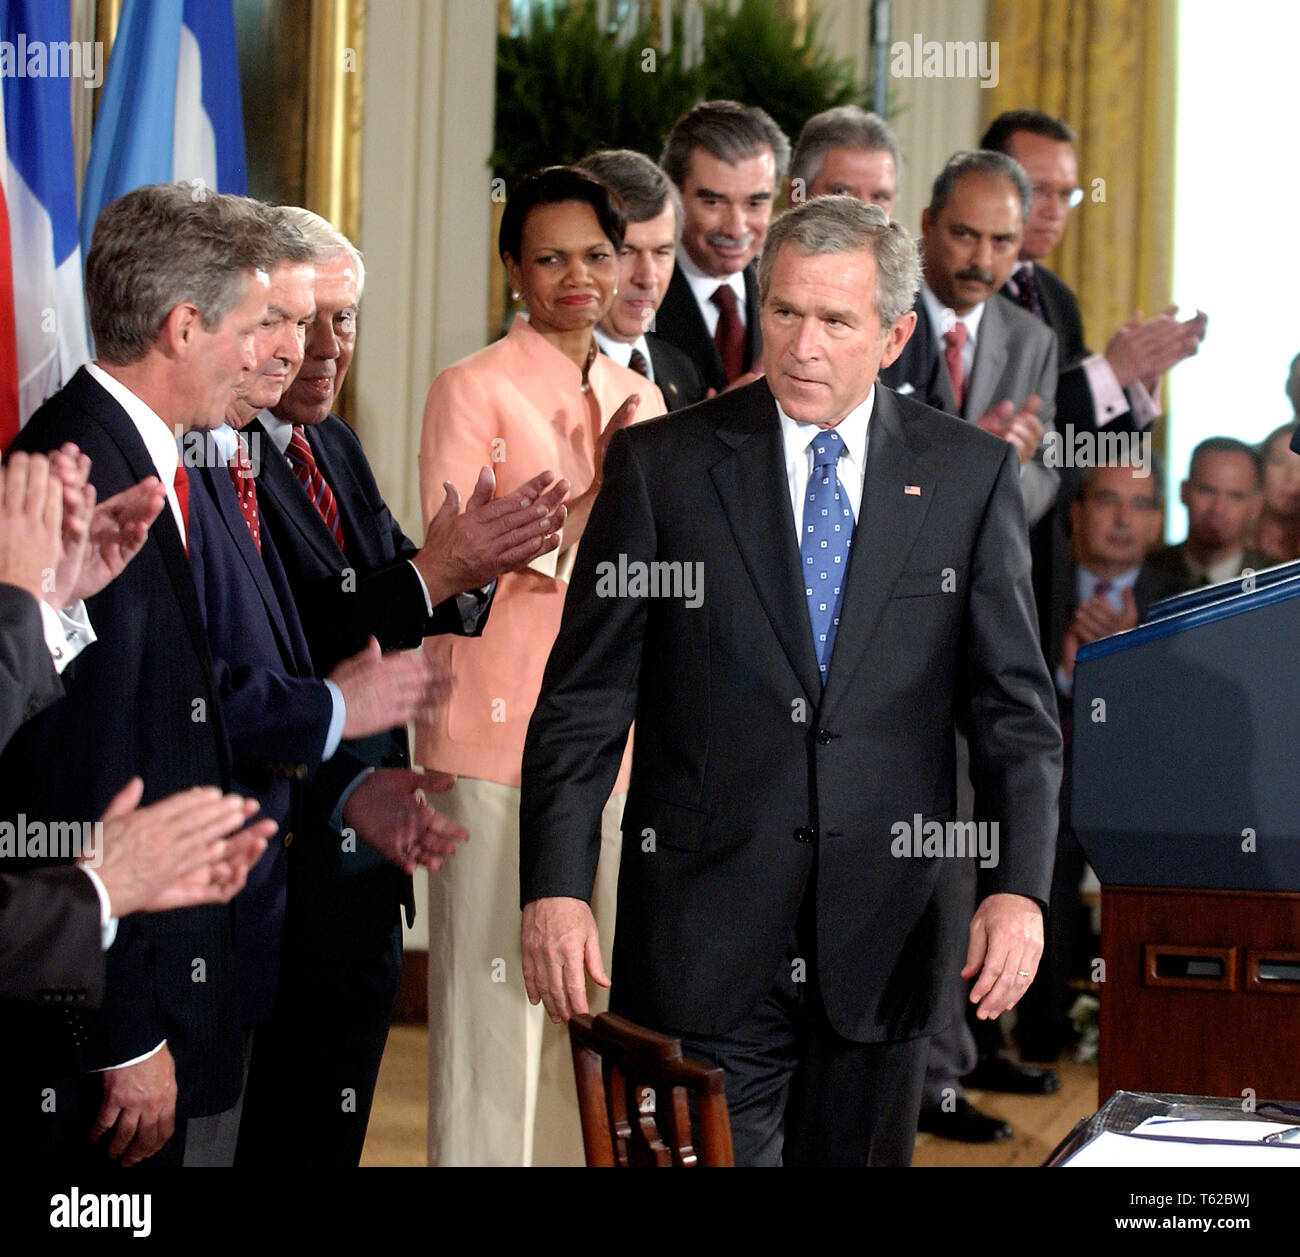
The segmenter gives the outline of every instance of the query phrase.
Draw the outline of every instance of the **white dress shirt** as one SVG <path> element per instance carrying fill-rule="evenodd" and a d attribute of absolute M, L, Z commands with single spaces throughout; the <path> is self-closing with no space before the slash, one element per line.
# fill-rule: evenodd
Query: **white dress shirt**
<path fill-rule="evenodd" d="M 837 474 L 857 524 L 863 493 L 869 422 L 874 409 L 874 384 L 864 401 L 846 415 L 835 428 L 845 447 L 837 467 Z M 797 542 L 802 543 L 803 513 L 809 481 L 813 468 L 812 444 L 822 430 L 816 424 L 798 422 L 787 416 L 778 402 L 777 406 L 785 452 L 787 478 Z"/>
<path fill-rule="evenodd" d="M 593 330 L 599 349 L 618 365 L 629 368 L 633 351 L 640 351 L 646 365 L 646 376 L 652 383 L 656 383 L 653 362 L 645 336 L 641 335 L 634 341 L 628 342 L 612 338 L 598 327 Z"/>
<path fill-rule="evenodd" d="M 691 259 L 684 248 L 679 247 L 677 254 L 677 266 L 686 280 L 701 312 L 710 337 L 714 337 L 720 317 L 719 308 L 711 299 L 719 286 L 724 284 L 730 287 L 737 296 L 738 314 L 742 326 L 747 326 L 746 294 L 743 270 L 722 278 L 705 275 Z"/>

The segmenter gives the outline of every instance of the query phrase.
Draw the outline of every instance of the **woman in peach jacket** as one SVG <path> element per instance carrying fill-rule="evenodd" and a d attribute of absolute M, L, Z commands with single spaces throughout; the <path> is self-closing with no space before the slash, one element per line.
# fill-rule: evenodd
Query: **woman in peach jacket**
<path fill-rule="evenodd" d="M 513 288 L 527 302 L 528 318 L 516 317 L 505 337 L 439 373 L 425 406 L 420 463 L 425 526 L 441 504 L 448 481 L 467 498 L 483 465 L 492 466 L 498 493 L 508 493 L 545 469 L 572 483 L 559 549 L 500 579 L 481 638 L 429 638 L 425 646 L 453 676 L 451 697 L 418 733 L 417 756 L 423 766 L 457 775 L 457 784 L 437 805 L 469 830 L 472 841 L 430 881 L 429 944 L 430 1093 L 428 1140 L 430 1165 L 583 1164 L 568 1035 L 527 1002 L 519 966 L 519 785 L 525 735 L 558 626 L 574 556 L 597 491 L 607 440 L 625 423 L 665 413 L 658 387 L 597 351 L 592 329 L 607 312 L 616 290 L 624 217 L 620 200 L 601 182 L 572 168 L 554 167 L 523 180 L 507 202 L 498 245 Z M 608 970 L 628 756 L 605 812 L 595 909 Z"/>

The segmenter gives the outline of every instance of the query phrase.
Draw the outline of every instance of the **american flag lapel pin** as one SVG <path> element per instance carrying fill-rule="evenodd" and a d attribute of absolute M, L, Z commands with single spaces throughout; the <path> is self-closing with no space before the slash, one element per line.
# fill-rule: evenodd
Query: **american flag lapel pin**
<path fill-rule="evenodd" d="M 909 485 L 904 485 L 904 495 L 921 497 L 921 489 L 919 485 Z"/>

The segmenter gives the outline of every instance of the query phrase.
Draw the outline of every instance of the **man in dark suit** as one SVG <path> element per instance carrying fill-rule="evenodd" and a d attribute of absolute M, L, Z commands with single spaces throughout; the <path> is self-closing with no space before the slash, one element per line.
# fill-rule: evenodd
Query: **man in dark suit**
<path fill-rule="evenodd" d="M 1061 797 L 1060 822 L 1043 958 L 1039 977 L 1019 1008 L 1016 1033 L 1022 1057 L 1052 1061 L 1073 1036 L 1068 1014 L 1073 1000 L 1069 980 L 1087 972 L 1091 939 L 1079 893 L 1086 859 L 1069 826 L 1070 790 L 1069 758 L 1074 662 L 1079 646 L 1136 626 L 1151 604 L 1179 591 L 1174 578 L 1144 562 L 1160 534 L 1164 493 L 1158 467 L 1101 466 L 1087 472 L 1083 488 L 1070 507 L 1074 560 L 1058 569 L 1042 640 L 1053 671 L 1066 746 L 1067 765 Z"/>
<path fill-rule="evenodd" d="M 435 778 L 386 769 L 373 773 L 349 751 L 346 740 L 370 736 L 403 724 L 433 703 L 437 690 L 432 665 L 419 652 L 382 655 L 375 647 L 339 664 L 324 681 L 317 678 L 285 573 L 270 534 L 261 528 L 250 444 L 241 431 L 264 406 L 277 404 L 302 362 L 304 329 L 314 315 L 314 250 L 278 209 L 266 211 L 278 258 L 269 272 L 268 313 L 255 338 L 256 368 L 231 401 L 225 425 L 186 447 L 191 491 L 191 564 L 204 613 L 230 745 L 235 785 L 258 800 L 285 836 L 261 860 L 235 904 L 235 939 L 241 1026 L 248 1037 L 271 1016 L 279 983 L 290 843 L 338 845 L 355 790 L 388 800 L 386 825 L 360 824 L 357 835 L 405 870 L 412 861 L 437 865 L 460 830 L 412 798 L 414 785 L 437 789 Z M 231 1164 L 235 1154 L 240 1105 L 191 1129 L 186 1164 Z M 257 444 L 258 462 L 267 453 Z"/>
<path fill-rule="evenodd" d="M 730 101 L 700 102 L 678 120 L 667 138 L 660 165 L 679 190 L 683 206 L 683 221 L 676 267 L 655 320 L 655 332 L 691 358 L 707 387 L 719 391 L 752 377 L 761 356 L 759 301 L 754 262 L 768 229 L 776 188 L 784 178 L 790 152 L 788 139 L 765 111 Z"/>
<path fill-rule="evenodd" d="M 1171 309 L 1144 322 L 1134 317 L 1114 333 L 1103 356 L 1087 349 L 1078 302 L 1069 287 L 1040 262 L 1060 244 L 1070 210 L 1083 202 L 1072 130 L 1063 121 L 1036 110 L 1012 110 L 998 116 L 982 138 L 980 147 L 1009 155 L 1025 170 L 1034 192 L 1017 264 L 1002 292 L 1044 322 L 1058 335 L 1061 367 L 1056 394 L 1057 426 L 1068 435 L 1067 423 L 1077 431 L 1096 431 L 1104 427 L 1124 431 L 1144 430 L 1160 410 L 1154 398 L 1160 377 L 1178 362 L 1196 352 L 1205 335 L 1206 319 L 1202 313 L 1180 323 Z"/>
<path fill-rule="evenodd" d="M 703 401 L 706 391 L 698 369 L 684 352 L 650 329 L 674 273 L 676 250 L 682 231 L 682 200 L 674 184 L 645 156 L 630 150 L 602 150 L 584 159 L 579 165 L 602 180 L 620 196 L 627 211 L 627 227 L 619 253 L 620 271 L 614 303 L 594 331 L 600 349 L 620 364 L 646 376 L 659 387 L 670 412 Z"/>
<path fill-rule="evenodd" d="M 374 637 L 385 650 L 418 648 L 427 634 L 481 632 L 498 574 L 556 547 L 567 481 L 542 492 L 551 476 L 546 472 L 517 492 L 495 501 L 487 468 L 464 511 L 453 488 L 419 548 L 405 536 L 383 500 L 353 429 L 330 410 L 352 360 L 364 268 L 355 248 L 325 221 L 303 209 L 285 211 L 315 250 L 313 318 L 307 329 L 303 365 L 273 410 L 265 410 L 243 430 L 263 451 L 256 477 L 259 515 L 283 566 L 317 675 L 325 675 Z M 237 1162 L 279 1165 L 288 1154 L 314 1164 L 357 1165 L 361 1154 L 374 1086 L 397 994 L 402 958 L 400 912 L 415 910 L 410 874 L 346 835 L 344 843 L 298 843 L 291 849 L 280 997 L 253 1047 Z M 363 768 L 404 772 L 415 792 L 428 779 L 411 771 L 405 725 L 343 744 Z M 348 830 L 383 829 L 395 802 L 375 788 L 383 773 L 371 772 L 349 798 Z"/>
<path fill-rule="evenodd" d="M 1041 446 L 1044 433 L 1052 431 L 1057 363 L 1056 340 L 1046 328 L 997 293 L 1014 263 L 1033 193 L 1021 170 L 1001 154 L 962 152 L 951 158 L 934 183 L 930 204 L 922 216 L 923 283 L 915 304 L 916 330 L 897 361 L 881 375 L 889 386 L 913 392 L 927 404 L 981 426 L 1014 444 L 1022 464 L 1021 485 L 1030 525 L 1046 514 L 1055 499 L 1060 473 L 1045 464 Z"/>
<path fill-rule="evenodd" d="M 965 937 L 972 999 L 988 1018 L 1015 1004 L 1036 970 L 1059 779 L 1060 741 L 1033 618 L 1018 457 L 1006 444 L 876 385 L 878 368 L 896 358 L 915 322 L 910 307 L 919 279 L 913 242 L 876 207 L 839 197 L 810 200 L 772 225 L 761 263 L 765 379 L 614 438 L 524 752 L 521 845 L 522 953 L 527 990 L 557 1020 L 586 1009 L 585 974 L 605 985 L 590 907 L 600 816 L 634 714 L 637 722 L 615 936 L 613 1010 L 682 1039 L 685 1052 L 723 1064 L 738 1161 L 761 1164 L 909 1164 L 927 1040 L 949 1017 L 948 980 Z M 980 870 L 985 897 L 970 920 L 953 894 L 959 847 L 942 836 L 955 811 L 953 721 L 970 718 L 980 820 L 998 825 L 999 853 Z M 702 599 L 673 597 L 670 575 L 687 567 L 703 582 Z M 920 830 L 941 831 L 925 855 Z"/>
<path fill-rule="evenodd" d="M 8 808 L 30 815 L 83 820 L 98 816 L 131 776 L 142 777 L 146 802 L 195 785 L 226 785 L 230 771 L 202 617 L 185 554 L 187 488 L 175 441 L 176 432 L 220 424 L 230 391 L 252 365 L 252 334 L 266 312 L 265 233 L 261 218 L 242 201 L 175 185 L 137 189 L 108 206 L 98 221 L 86 265 L 87 302 L 98 358 L 36 412 L 14 443 L 19 450 L 49 450 L 74 441 L 91 460 L 90 479 L 102 499 L 156 476 L 168 498 L 141 551 L 122 575 L 87 604 L 99 641 L 63 675 L 67 696 L 20 729 L 0 761 L 0 790 Z M 41 1114 L 39 1096 L 20 1087 L 6 1091 L 36 1147 L 69 1164 L 89 1157 L 92 1138 L 112 1132 L 107 1154 L 132 1164 L 163 1151 L 165 1161 L 180 1162 L 183 1119 L 227 1108 L 237 1092 L 239 1068 L 229 908 L 206 906 L 158 917 L 137 915 L 122 923 L 109 959 L 104 1010 L 95 1018 L 75 1014 L 49 1031 L 48 1052 L 63 1064 L 55 1114 Z"/>

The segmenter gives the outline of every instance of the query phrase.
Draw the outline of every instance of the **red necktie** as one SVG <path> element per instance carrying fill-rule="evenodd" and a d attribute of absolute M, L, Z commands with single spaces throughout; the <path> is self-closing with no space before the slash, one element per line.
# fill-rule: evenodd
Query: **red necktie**
<path fill-rule="evenodd" d="M 719 285 L 710 299 L 718 308 L 720 313 L 714 339 L 728 382 L 733 382 L 743 371 L 745 343 L 745 329 L 740 318 L 736 295 L 730 285 Z"/>
<path fill-rule="evenodd" d="M 325 481 L 307 442 L 301 425 L 293 425 L 291 438 L 286 453 L 297 478 L 341 550 L 345 552 L 345 548 L 337 504 L 331 489 Z"/>
<path fill-rule="evenodd" d="M 942 335 L 946 346 L 944 356 L 952 385 L 955 402 L 959 412 L 962 406 L 964 398 L 964 370 L 962 358 L 962 351 L 966 342 L 968 329 L 964 323 L 958 322 Z"/>
<path fill-rule="evenodd" d="M 173 483 L 181 518 L 184 525 L 182 532 L 182 539 L 188 557 L 188 514 L 189 486 L 187 474 L 183 461 L 178 461 Z"/>
<path fill-rule="evenodd" d="M 260 531 L 255 482 L 247 444 L 241 432 L 238 436 L 238 447 L 228 464 L 228 469 L 244 519 L 249 529 L 251 537 L 260 555 Z"/>
<path fill-rule="evenodd" d="M 1044 322 L 1045 314 L 1039 297 L 1032 264 L 1026 263 L 1018 267 L 1013 274 L 1012 279 L 1015 286 L 1015 298 L 1018 304 Z"/>
<path fill-rule="evenodd" d="M 634 348 L 631 352 L 629 362 L 630 369 L 644 377 L 649 377 L 648 364 L 645 357 L 639 350 Z"/>
<path fill-rule="evenodd" d="M 1095 587 L 1093 596 L 1107 599 L 1112 587 L 1112 581 L 1103 579 L 1097 582 Z"/>

